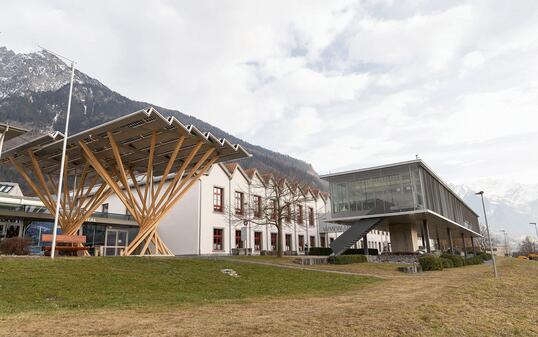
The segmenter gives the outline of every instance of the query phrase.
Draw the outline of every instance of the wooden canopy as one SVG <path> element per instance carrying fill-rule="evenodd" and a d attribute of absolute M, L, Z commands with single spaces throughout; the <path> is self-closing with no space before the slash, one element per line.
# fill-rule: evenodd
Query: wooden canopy
<path fill-rule="evenodd" d="M 125 251 L 123 255 L 140 254 L 172 255 L 158 235 L 157 228 L 159 222 L 192 186 L 198 176 L 210 168 L 214 163 L 242 158 L 250 156 L 240 145 L 233 145 L 224 139 L 218 139 L 208 132 L 201 132 L 193 126 L 185 126 L 173 117 L 165 118 L 152 107 L 125 116 L 69 137 L 67 143 L 63 194 L 61 204 L 60 223 L 65 234 L 75 233 L 86 220 L 114 191 L 140 226 L 138 234 Z M 51 212 L 55 213 L 55 179 L 58 179 L 62 150 L 61 135 L 57 134 L 27 143 L 6 152 L 3 162 L 10 161 Z M 27 174 L 33 172 L 33 177 Z"/>
<path fill-rule="evenodd" d="M 25 129 L 12 126 L 2 123 L 0 123 L 0 137 L 3 137 L 3 141 L 7 141 L 11 139 L 22 135 L 29 131 Z"/>

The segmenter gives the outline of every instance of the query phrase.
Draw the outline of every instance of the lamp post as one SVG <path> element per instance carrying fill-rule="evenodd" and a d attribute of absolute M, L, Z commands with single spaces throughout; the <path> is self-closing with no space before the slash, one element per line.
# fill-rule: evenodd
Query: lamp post
<path fill-rule="evenodd" d="M 70 62 L 71 66 L 70 86 L 66 116 L 66 119 L 64 135 L 60 168 L 60 173 L 58 181 L 58 189 L 56 205 L 56 209 L 53 230 L 53 236 L 51 246 L 51 259 L 54 259 L 55 253 L 59 217 L 61 194 L 64 174 L 68 174 L 64 170 L 68 134 L 71 105 L 73 88 L 75 71 L 75 62 L 64 57 L 58 54 L 52 52 L 42 47 L 42 49 Z"/>
<path fill-rule="evenodd" d="M 490 251 L 492 256 L 494 275 L 496 279 L 498 276 L 496 262 L 495 256 L 493 252 L 493 250 L 491 238 L 489 228 L 489 224 L 488 224 L 486 212 L 484 200 L 484 191 L 481 191 L 474 194 L 479 195 L 480 195 L 482 203 L 484 216 L 486 227 L 489 244 Z"/>
<path fill-rule="evenodd" d="M 508 249 L 507 236 L 507 232 L 506 230 L 502 230 L 499 232 L 503 233 L 504 237 L 504 242 L 505 250 L 504 254 L 505 256 L 509 256 Z"/>
<path fill-rule="evenodd" d="M 535 226 L 536 235 L 538 240 L 538 227 L 536 222 L 531 222 L 528 224 L 533 225 Z"/>

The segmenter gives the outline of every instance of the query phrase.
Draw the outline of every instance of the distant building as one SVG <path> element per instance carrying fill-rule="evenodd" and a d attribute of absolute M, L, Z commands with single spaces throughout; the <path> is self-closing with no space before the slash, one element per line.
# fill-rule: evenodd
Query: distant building
<path fill-rule="evenodd" d="M 479 232 L 478 215 L 458 196 L 421 160 L 405 162 L 321 176 L 330 183 L 330 192 L 332 197 L 331 216 L 328 222 L 349 225 L 349 229 L 336 239 L 330 247 L 339 254 L 372 231 L 390 232 L 391 248 L 394 253 L 414 253 L 420 250 L 427 252 L 435 250 L 468 251 L 475 248 L 474 238 L 480 236 Z"/>

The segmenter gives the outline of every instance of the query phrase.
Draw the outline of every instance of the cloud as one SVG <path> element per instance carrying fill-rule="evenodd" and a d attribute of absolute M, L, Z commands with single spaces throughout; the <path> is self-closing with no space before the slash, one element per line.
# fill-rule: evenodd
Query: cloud
<path fill-rule="evenodd" d="M 538 166 L 536 123 L 538 76 L 538 3 L 531 1 L 508 2 L 500 1 L 323 1 L 200 1 L 194 2 L 148 1 L 80 2 L 79 1 L 5 1 L 0 15 L 0 43 L 18 51 L 32 51 L 40 44 L 77 60 L 79 68 L 122 94 L 194 115 L 254 143 L 310 161 L 318 171 L 325 172 L 412 159 L 417 153 L 449 181 L 463 182 L 483 177 L 538 183 L 538 176 L 532 168 Z"/>

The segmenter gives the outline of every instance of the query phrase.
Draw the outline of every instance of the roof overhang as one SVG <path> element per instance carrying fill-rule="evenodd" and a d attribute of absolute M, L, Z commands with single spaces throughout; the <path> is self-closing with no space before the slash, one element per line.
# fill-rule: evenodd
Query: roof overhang
<path fill-rule="evenodd" d="M 28 132 L 28 130 L 22 128 L 16 127 L 2 123 L 0 123 L 0 135 L 4 135 L 4 141 L 7 141 L 14 138 L 22 135 Z"/>

